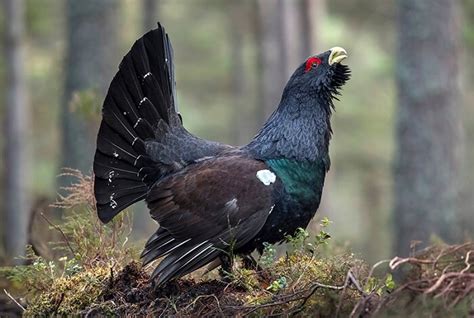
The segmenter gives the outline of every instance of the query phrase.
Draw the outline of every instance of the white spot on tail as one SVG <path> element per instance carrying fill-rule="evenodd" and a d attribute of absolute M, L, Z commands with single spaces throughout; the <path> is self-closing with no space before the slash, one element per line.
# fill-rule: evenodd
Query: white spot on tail
<path fill-rule="evenodd" d="M 276 176 L 274 173 L 267 169 L 263 169 L 265 170 L 261 170 L 257 171 L 256 176 L 263 184 L 267 186 L 275 182 L 276 180 Z"/>
<path fill-rule="evenodd" d="M 113 170 L 109 172 L 108 177 L 108 182 L 111 183 L 113 178 L 115 174 L 115 170 L 114 172 Z"/>
<path fill-rule="evenodd" d="M 113 155 L 116 159 L 117 158 L 119 157 L 119 154 L 115 151 L 114 150 Z"/>
<path fill-rule="evenodd" d="M 142 155 L 140 155 L 135 159 L 134 164 L 135 167 L 138 161 Z"/>
<path fill-rule="evenodd" d="M 132 146 L 134 146 L 134 143 L 140 138 L 136 137 L 135 137 L 132 143 Z"/>
<path fill-rule="evenodd" d="M 136 122 L 133 127 L 135 129 L 139 124 L 142 120 L 142 118 L 138 118 Z"/>
<path fill-rule="evenodd" d="M 112 193 L 110 196 L 110 206 L 113 210 L 114 209 L 116 208 L 118 204 L 117 203 L 114 199 L 115 193 Z"/>
<path fill-rule="evenodd" d="M 147 78 L 147 77 L 152 75 L 152 73 L 151 72 L 147 72 L 143 77 L 143 79 Z"/>

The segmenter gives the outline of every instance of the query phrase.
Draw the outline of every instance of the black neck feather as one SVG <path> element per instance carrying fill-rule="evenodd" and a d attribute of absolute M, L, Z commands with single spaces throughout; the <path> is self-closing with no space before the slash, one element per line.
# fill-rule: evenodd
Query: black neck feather
<path fill-rule="evenodd" d="M 314 161 L 322 159 L 329 163 L 328 148 L 332 132 L 330 120 L 334 107 L 333 100 L 337 99 L 338 91 L 349 77 L 349 70 L 347 66 L 339 65 L 329 79 L 316 87 L 296 85 L 291 84 L 295 82 L 291 78 L 284 90 L 279 106 L 252 141 L 245 147 L 256 157 L 264 160 L 284 158 L 302 161 Z"/>

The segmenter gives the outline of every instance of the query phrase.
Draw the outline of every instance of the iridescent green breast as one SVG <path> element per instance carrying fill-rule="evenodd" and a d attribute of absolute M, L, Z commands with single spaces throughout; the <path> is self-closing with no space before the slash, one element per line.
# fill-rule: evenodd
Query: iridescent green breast
<path fill-rule="evenodd" d="M 288 159 L 272 159 L 265 162 L 276 174 L 282 181 L 285 191 L 294 199 L 298 201 L 311 201 L 316 199 L 319 200 L 326 171 L 326 166 L 323 161 L 299 161 Z"/>

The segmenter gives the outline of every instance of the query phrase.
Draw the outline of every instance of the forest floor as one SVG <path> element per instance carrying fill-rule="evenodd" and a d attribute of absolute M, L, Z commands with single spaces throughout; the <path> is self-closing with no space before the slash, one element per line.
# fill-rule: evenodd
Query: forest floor
<path fill-rule="evenodd" d="M 275 246 L 267 245 L 255 268 L 243 268 L 237 258 L 233 272 L 226 275 L 225 279 L 213 272 L 205 274 L 201 271 L 157 287 L 148 275 L 154 266 L 143 268 L 139 262 L 135 248 L 128 247 L 129 223 L 126 213 L 104 227 L 97 220 L 91 189 L 92 179 L 73 172 L 78 181 L 67 189 L 69 194 L 58 201 L 54 206 L 65 210 L 62 222 L 58 226 L 41 212 L 43 218 L 57 235 L 47 246 L 54 253 L 47 255 L 39 244 L 29 245 L 24 265 L 0 269 L 1 278 L 0 315 L 52 316 L 64 315 L 99 316 L 106 315 L 135 316 L 273 316 L 351 317 L 390 316 L 418 317 L 422 316 L 441 317 L 474 317 L 474 241 L 458 245 L 438 244 L 412 253 L 411 257 L 383 260 L 371 266 L 344 250 L 332 246 L 328 232 L 329 220 L 323 219 L 320 225 L 320 232 L 312 236 L 302 229 L 294 237 L 287 237 L 287 252 L 283 255 L 277 255 Z"/>
<path fill-rule="evenodd" d="M 111 315 L 126 316 L 276 316 L 354 317 L 389 316 L 404 316 L 465 317 L 474 316 L 474 271 L 471 266 L 474 243 L 467 243 L 462 245 L 430 247 L 413 258 L 396 258 L 369 268 L 364 263 L 350 255 L 318 259 L 300 250 L 279 259 L 272 265 L 264 269 L 252 270 L 237 268 L 228 280 L 212 278 L 205 279 L 183 278 L 159 287 L 154 286 L 147 271 L 139 263 L 134 261 L 126 265 L 115 273 L 112 267 L 96 267 L 53 279 L 47 289 L 37 290 L 25 298 L 15 298 L 9 293 L 0 315 L 7 313 L 30 316 L 70 315 L 93 316 Z M 390 272 L 401 267 L 404 272 L 402 280 L 393 280 Z M 38 277 L 34 277 L 30 283 L 38 282 Z"/>

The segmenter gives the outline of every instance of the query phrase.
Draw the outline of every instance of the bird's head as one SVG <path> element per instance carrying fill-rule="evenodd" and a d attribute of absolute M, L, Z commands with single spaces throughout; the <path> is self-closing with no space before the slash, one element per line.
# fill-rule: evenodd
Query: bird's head
<path fill-rule="evenodd" d="M 333 99 L 337 99 L 338 91 L 345 83 L 349 79 L 350 73 L 349 67 L 340 63 L 347 57 L 347 52 L 338 46 L 327 51 L 307 58 L 295 71 L 286 85 L 279 105 L 253 140 L 247 147 L 255 157 L 263 159 L 286 158 L 315 161 L 322 159 L 327 170 L 329 168 L 328 151 L 329 142 L 332 132 L 330 120 L 333 106 Z"/>
<path fill-rule="evenodd" d="M 291 77 L 285 89 L 289 93 L 306 93 L 310 96 L 315 96 L 331 98 L 338 94 L 338 89 L 340 89 L 350 77 L 350 70 L 348 66 L 340 63 L 348 56 L 346 50 L 340 47 L 334 47 L 329 50 L 320 54 L 308 57 L 295 71 Z"/>

